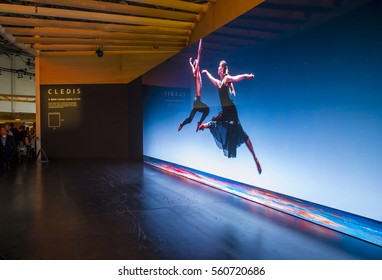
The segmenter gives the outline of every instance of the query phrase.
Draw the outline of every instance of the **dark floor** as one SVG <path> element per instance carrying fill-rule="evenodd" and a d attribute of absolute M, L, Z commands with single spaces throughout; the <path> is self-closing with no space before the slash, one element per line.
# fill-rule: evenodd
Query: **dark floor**
<path fill-rule="evenodd" d="M 146 165 L 118 160 L 59 160 L 46 163 L 25 162 L 8 171 L 0 170 L 0 259 L 186 259 L 311 259 L 382 259 L 382 248 L 324 228 L 186 179 L 172 176 Z"/>

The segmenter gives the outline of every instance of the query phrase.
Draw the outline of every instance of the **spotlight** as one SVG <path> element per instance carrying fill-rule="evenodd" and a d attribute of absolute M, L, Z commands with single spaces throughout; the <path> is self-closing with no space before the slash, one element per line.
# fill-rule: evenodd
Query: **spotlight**
<path fill-rule="evenodd" d="M 103 57 L 103 51 L 99 48 L 98 48 L 95 53 L 97 53 L 95 54 L 99 57 Z"/>

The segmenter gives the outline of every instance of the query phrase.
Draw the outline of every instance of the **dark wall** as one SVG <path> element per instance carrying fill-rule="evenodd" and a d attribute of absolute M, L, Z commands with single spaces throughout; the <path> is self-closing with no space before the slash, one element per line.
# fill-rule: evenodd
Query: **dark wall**
<path fill-rule="evenodd" d="M 127 85 L 42 85 L 40 89 L 41 99 L 41 145 L 49 158 L 125 158 L 136 160 L 142 160 L 142 105 L 141 80 L 138 79 Z"/>
<path fill-rule="evenodd" d="M 129 158 L 135 161 L 143 161 L 143 99 L 142 95 L 143 95 L 141 78 L 139 78 L 132 83 L 128 85 L 132 87 L 134 93 L 129 95 L 128 110 L 129 114 L 128 115 L 128 143 L 129 143 L 128 148 Z"/>

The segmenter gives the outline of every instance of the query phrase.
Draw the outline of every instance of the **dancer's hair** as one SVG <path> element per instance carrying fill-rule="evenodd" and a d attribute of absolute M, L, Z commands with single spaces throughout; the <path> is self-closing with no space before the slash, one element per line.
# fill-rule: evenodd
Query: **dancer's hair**
<path fill-rule="evenodd" d="M 224 68 L 224 76 L 228 75 L 228 66 L 226 61 L 222 60 L 220 63 L 220 66 L 221 64 Z M 231 94 L 235 95 L 235 90 L 232 83 L 229 83 L 228 86 Z"/>

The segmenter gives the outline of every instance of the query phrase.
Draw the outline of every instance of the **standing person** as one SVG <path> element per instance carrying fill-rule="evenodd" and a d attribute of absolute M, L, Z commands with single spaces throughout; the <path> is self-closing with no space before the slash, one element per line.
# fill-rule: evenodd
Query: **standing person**
<path fill-rule="evenodd" d="M 12 133 L 11 127 L 9 123 L 5 123 L 4 126 L 6 128 L 7 134 L 13 136 L 13 131 Z"/>
<path fill-rule="evenodd" d="M 31 159 L 35 160 L 36 158 L 36 140 L 38 139 L 36 135 L 36 122 L 33 122 L 33 124 L 29 131 L 30 145 L 28 151 L 28 158 Z"/>
<path fill-rule="evenodd" d="M 199 130 L 200 125 L 205 119 L 209 113 L 209 109 L 208 105 L 207 105 L 201 101 L 202 83 L 202 82 L 199 65 L 200 61 L 200 57 L 202 48 L 202 39 L 199 40 L 198 54 L 196 59 L 192 63 L 192 58 L 189 59 L 189 63 L 191 67 L 194 79 L 196 89 L 196 93 L 193 104 L 193 108 L 188 118 L 187 118 L 181 123 L 180 124 L 178 128 L 178 131 L 180 131 L 184 125 L 191 123 L 197 111 L 202 113 L 202 115 L 197 125 L 196 132 Z"/>
<path fill-rule="evenodd" d="M 219 148 L 223 149 L 225 155 L 229 158 L 236 157 L 236 149 L 244 142 L 254 158 L 259 174 L 262 174 L 262 169 L 254 151 L 252 143 L 249 137 L 243 129 L 240 123 L 236 107 L 229 95 L 229 89 L 233 88 L 231 84 L 246 79 L 253 79 L 255 74 L 243 74 L 232 76 L 228 75 L 228 67 L 226 61 L 221 61 L 218 68 L 219 79 L 214 78 L 206 69 L 201 72 L 206 74 L 211 82 L 218 90 L 222 111 L 212 118 L 210 122 L 200 125 L 199 129 L 202 130 L 208 128 L 212 134 L 216 143 Z M 234 94 L 233 90 L 230 94 Z"/>
<path fill-rule="evenodd" d="M 9 132 L 11 132 L 11 133 L 14 137 L 16 144 L 20 143 L 19 142 L 19 133 L 13 122 L 10 122 L 9 125 L 10 127 Z"/>
<path fill-rule="evenodd" d="M 1 126 L 0 129 L 0 162 L 5 164 L 6 168 L 9 169 L 10 164 L 14 158 L 16 151 L 16 144 L 13 136 L 9 135 L 8 134 L 6 129 L 5 126 Z"/>

